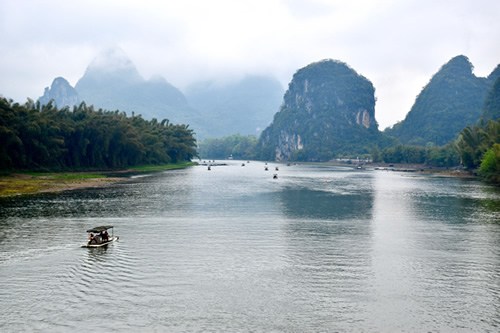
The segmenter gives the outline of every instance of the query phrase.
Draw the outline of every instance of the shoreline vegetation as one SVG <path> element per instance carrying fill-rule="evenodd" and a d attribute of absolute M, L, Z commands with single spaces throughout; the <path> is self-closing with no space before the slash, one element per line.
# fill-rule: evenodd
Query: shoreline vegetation
<path fill-rule="evenodd" d="M 9 197 L 23 195 L 30 195 L 42 193 L 55 193 L 65 191 L 93 188 L 105 187 L 116 183 L 128 181 L 132 176 L 139 175 L 144 175 L 171 170 L 187 168 L 199 164 L 195 162 L 183 162 L 174 164 L 137 166 L 121 170 L 89 171 L 51 172 L 16 172 L 0 175 L 0 197 Z M 397 172 L 412 172 L 432 175 L 444 177 L 454 177 L 475 179 L 478 177 L 465 170 L 454 168 L 439 168 L 416 164 L 402 164 L 368 163 L 363 166 L 363 169 L 392 171 Z M 333 162 L 323 162 L 325 164 L 357 168 L 353 164 Z"/>
<path fill-rule="evenodd" d="M 41 193 L 50 193 L 81 189 L 103 187 L 120 182 L 126 181 L 135 175 L 150 174 L 165 171 L 186 168 L 198 164 L 194 162 L 181 162 L 181 163 L 158 165 L 148 165 L 132 167 L 127 169 L 119 170 L 91 171 L 35 172 L 14 172 L 0 175 L 0 197 L 8 197 L 22 195 L 29 195 Z"/>

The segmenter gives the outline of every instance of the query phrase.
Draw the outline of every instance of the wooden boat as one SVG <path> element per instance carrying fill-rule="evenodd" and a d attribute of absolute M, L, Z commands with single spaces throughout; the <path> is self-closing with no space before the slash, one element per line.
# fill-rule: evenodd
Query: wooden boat
<path fill-rule="evenodd" d="M 113 226 L 105 225 L 107 226 L 101 226 L 95 227 L 86 231 L 89 234 L 87 243 L 81 246 L 84 247 L 89 248 L 102 247 L 119 240 L 119 236 L 114 236 Z M 107 230 L 111 230 L 111 235 L 108 234 Z"/>

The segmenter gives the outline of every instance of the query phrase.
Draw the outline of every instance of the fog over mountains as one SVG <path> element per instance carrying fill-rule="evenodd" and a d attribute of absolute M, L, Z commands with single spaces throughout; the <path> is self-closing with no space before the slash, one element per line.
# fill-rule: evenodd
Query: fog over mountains
<path fill-rule="evenodd" d="M 261 130 L 269 125 L 275 112 L 279 109 L 284 90 L 276 79 L 264 76 L 249 76 L 237 81 L 220 84 L 213 82 L 204 82 L 194 83 L 187 88 L 185 94 L 162 77 L 157 76 L 147 80 L 142 77 L 133 63 L 120 48 L 111 48 L 100 53 L 88 66 L 83 76 L 76 84 L 74 88 L 62 77 L 54 79 L 50 88 L 46 88 L 43 96 L 38 99 L 43 105 L 52 100 L 59 108 L 76 105 L 82 102 L 102 109 L 123 111 L 130 115 L 134 113 L 148 119 L 155 118 L 159 120 L 166 119 L 173 123 L 188 123 L 200 139 L 238 133 L 244 135 L 259 135 Z"/>
<path fill-rule="evenodd" d="M 115 110 L 141 116 L 146 119 L 168 120 L 172 123 L 189 125 L 195 132 L 198 140 L 223 137 L 235 134 L 259 136 L 264 132 L 261 144 L 267 143 L 272 147 L 265 157 L 291 158 L 298 151 L 312 159 L 323 159 L 330 156 L 332 151 L 364 150 L 369 146 L 385 145 L 386 140 L 381 137 L 375 117 L 375 99 L 369 79 L 359 79 L 354 69 L 339 61 L 326 61 L 315 63 L 298 70 L 290 83 L 286 94 L 280 83 L 274 78 L 266 76 L 248 76 L 241 79 L 227 82 L 207 81 L 192 83 L 183 92 L 162 77 L 154 77 L 147 80 L 142 77 L 133 63 L 120 48 L 112 48 L 101 53 L 89 64 L 84 74 L 73 88 L 64 78 L 57 77 L 39 100 L 43 105 L 52 100 L 58 107 L 71 106 L 84 102 L 98 109 Z M 484 112 L 486 97 L 490 95 L 495 82 L 500 75 L 499 66 L 486 78 L 476 77 L 473 73 L 473 66 L 466 56 L 461 55 L 453 58 L 434 75 L 417 97 L 413 106 L 404 120 L 383 132 L 401 143 L 413 145 L 443 145 L 455 139 L 462 129 L 477 122 Z M 494 97 L 490 97 L 488 119 L 497 119 L 498 112 Z M 305 154 L 302 147 L 316 147 Z M 305 105 L 297 104 L 299 100 L 308 100 Z M 297 113 L 313 117 L 297 117 Z M 317 149 L 322 149 L 324 153 L 316 154 Z M 301 75 L 305 77 L 303 81 L 297 81 Z"/>

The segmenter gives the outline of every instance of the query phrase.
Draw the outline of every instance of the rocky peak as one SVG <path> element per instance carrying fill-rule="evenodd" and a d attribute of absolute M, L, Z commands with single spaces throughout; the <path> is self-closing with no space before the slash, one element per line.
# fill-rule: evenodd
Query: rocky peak
<path fill-rule="evenodd" d="M 123 50 L 117 47 L 112 47 L 114 48 L 105 49 L 96 56 L 88 66 L 82 78 L 77 83 L 75 87 L 78 91 L 87 89 L 98 84 L 104 83 L 116 86 L 128 85 L 143 82 L 144 80 L 133 63 L 128 57 Z"/>
<path fill-rule="evenodd" d="M 348 152 L 353 153 L 361 149 L 368 141 L 372 140 L 379 134 L 378 127 L 374 114 L 375 101 L 373 84 L 364 77 L 360 75 L 345 63 L 334 60 L 324 60 L 309 65 L 297 71 L 289 85 L 284 97 L 284 101 L 280 110 L 275 116 L 273 122 L 262 134 L 260 141 L 264 159 L 291 160 L 304 160 L 317 161 L 330 159 L 340 153 Z M 264 147 L 275 147 L 272 150 Z"/>
<path fill-rule="evenodd" d="M 284 97 L 285 108 L 301 110 L 311 113 L 320 113 L 336 115 L 337 121 L 345 121 L 351 124 L 356 124 L 368 128 L 377 126 L 374 116 L 374 108 L 375 104 L 374 93 L 374 89 L 370 81 L 358 74 L 346 64 L 342 62 L 334 60 L 325 60 L 308 65 L 304 68 L 299 70 L 294 76 Z M 358 98 L 357 94 L 363 94 L 369 99 Z"/>
<path fill-rule="evenodd" d="M 67 80 L 62 77 L 56 77 L 53 81 L 50 87 L 46 87 L 43 96 L 39 97 L 39 102 L 44 105 L 45 105 L 52 101 L 58 108 L 62 108 L 67 106 L 71 107 L 80 103 L 79 95 L 75 89 L 71 86 Z"/>
<path fill-rule="evenodd" d="M 413 106 L 404 119 L 385 132 L 389 135 L 398 138 L 402 144 L 417 145 L 444 145 L 455 139 L 460 131 L 465 127 L 476 123 L 480 117 L 487 94 L 493 84 L 493 78 L 499 73 L 494 71 L 489 78 L 476 77 L 473 73 L 473 66 L 466 56 L 460 55 L 453 58 L 441 67 L 437 73 L 433 75 L 429 82 L 418 95 Z"/>
<path fill-rule="evenodd" d="M 460 55 L 455 57 L 450 60 L 444 65 L 440 69 L 439 73 L 443 75 L 449 75 L 451 74 L 457 76 L 473 76 L 473 66 L 467 56 Z"/>

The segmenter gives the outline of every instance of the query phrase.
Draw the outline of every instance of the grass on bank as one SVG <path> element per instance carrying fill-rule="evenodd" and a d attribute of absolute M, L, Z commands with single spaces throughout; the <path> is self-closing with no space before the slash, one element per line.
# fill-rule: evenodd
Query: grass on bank
<path fill-rule="evenodd" d="M 180 169 L 195 165 L 197 164 L 193 162 L 182 162 L 180 163 L 171 164 L 157 165 L 150 165 L 136 166 L 132 168 L 130 168 L 130 170 L 143 173 L 156 172 L 166 171 L 169 170 Z"/>
<path fill-rule="evenodd" d="M 105 185 L 107 183 L 114 182 L 129 175 L 144 174 L 184 168 L 197 164 L 192 162 L 182 162 L 182 163 L 159 165 L 146 165 L 133 167 L 125 170 L 102 171 L 48 172 L 23 172 L 0 175 L 0 197 L 45 192 L 54 192 L 76 188 L 80 188 Z"/>

